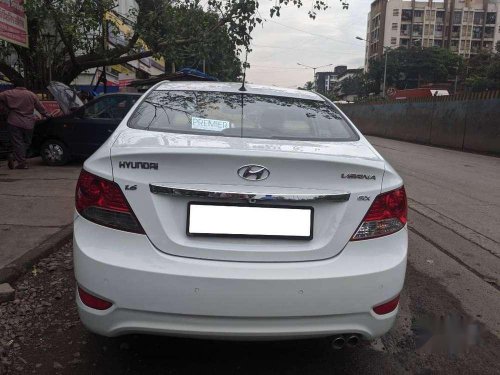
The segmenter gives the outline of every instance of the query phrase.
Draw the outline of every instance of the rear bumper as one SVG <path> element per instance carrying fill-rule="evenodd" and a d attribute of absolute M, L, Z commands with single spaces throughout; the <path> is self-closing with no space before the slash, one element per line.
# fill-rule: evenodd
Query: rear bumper
<path fill-rule="evenodd" d="M 117 231 L 99 226 L 78 216 L 75 221 L 74 240 L 75 274 L 78 283 L 89 292 L 113 302 L 113 306 L 103 312 L 86 307 L 77 296 L 77 305 L 82 322 L 92 331 L 102 335 L 111 336 L 133 333 L 148 333 L 197 337 L 254 339 L 315 337 L 346 333 L 358 333 L 367 338 L 375 338 L 389 331 L 396 317 L 397 310 L 379 317 L 372 311 L 372 307 L 393 298 L 403 288 L 407 251 L 407 228 L 384 238 L 349 243 L 341 254 L 332 259 L 311 262 L 279 263 L 253 263 L 208 261 L 171 256 L 155 249 L 146 236 Z"/>

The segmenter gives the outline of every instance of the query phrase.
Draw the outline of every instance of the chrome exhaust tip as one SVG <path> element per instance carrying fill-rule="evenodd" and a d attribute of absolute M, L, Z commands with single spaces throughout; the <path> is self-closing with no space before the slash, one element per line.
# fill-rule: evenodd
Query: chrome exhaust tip
<path fill-rule="evenodd" d="M 351 335 L 347 338 L 346 342 L 347 346 L 352 347 L 356 347 L 359 343 L 360 340 L 358 336 L 356 335 Z"/>
<path fill-rule="evenodd" d="M 346 342 L 345 338 L 342 336 L 338 336 L 332 340 L 332 348 L 335 350 L 339 350 L 343 348 Z"/>

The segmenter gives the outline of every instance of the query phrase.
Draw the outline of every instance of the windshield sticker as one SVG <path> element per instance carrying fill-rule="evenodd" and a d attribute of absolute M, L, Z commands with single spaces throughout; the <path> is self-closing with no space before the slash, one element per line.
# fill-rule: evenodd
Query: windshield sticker
<path fill-rule="evenodd" d="M 192 117 L 191 122 L 192 129 L 197 129 L 201 130 L 214 131 L 220 132 L 226 129 L 230 128 L 230 122 L 221 120 Z"/>

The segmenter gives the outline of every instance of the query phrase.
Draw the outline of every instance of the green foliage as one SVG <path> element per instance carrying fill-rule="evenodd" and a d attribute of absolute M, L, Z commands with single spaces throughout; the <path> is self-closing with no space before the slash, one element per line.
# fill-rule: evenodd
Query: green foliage
<path fill-rule="evenodd" d="M 365 98 L 369 96 L 373 92 L 377 89 L 374 85 L 374 81 L 370 79 L 369 75 L 363 72 L 361 72 L 343 80 L 341 84 L 341 90 L 344 95 L 355 95 L 359 98 Z"/>
<path fill-rule="evenodd" d="M 166 62 L 174 62 L 176 67 L 191 67 L 201 70 L 205 61 L 206 72 L 224 81 L 235 81 L 241 78 L 242 66 L 238 54 L 238 49 L 234 39 L 230 37 L 227 26 L 213 27 L 219 23 L 219 18 L 214 11 L 205 11 L 200 5 L 180 3 L 174 6 L 165 4 L 158 18 L 156 27 L 143 30 L 143 38 L 148 45 L 154 46 L 157 40 L 163 35 L 178 39 L 192 40 L 192 42 L 181 44 L 173 48 L 163 44 L 155 47 L 157 54 L 165 58 Z M 210 33 L 205 33 L 209 28 L 214 28 Z"/>
<path fill-rule="evenodd" d="M 453 53 L 446 49 L 436 47 L 426 48 L 415 47 L 411 48 L 401 47 L 387 51 L 387 87 L 393 86 L 399 89 L 414 88 L 426 83 L 433 83 L 444 82 L 453 77 L 463 69 L 464 63 L 463 58 Z M 369 78 L 376 82 L 379 88 L 383 80 L 384 64 L 384 59 L 370 61 L 369 70 Z"/>
<path fill-rule="evenodd" d="M 494 53 L 483 52 L 470 58 L 468 66 L 468 74 L 465 78 L 465 83 L 467 87 L 473 91 L 496 90 L 500 90 L 500 52 Z"/>
<path fill-rule="evenodd" d="M 207 0 L 203 13 L 199 0 L 136 0 L 137 8 L 125 16 L 134 32 L 126 36 L 123 44 L 109 49 L 106 44 L 107 32 L 118 33 L 118 28 L 113 26 L 101 27 L 104 15 L 116 6 L 117 0 L 25 0 L 30 48 L 26 49 L 11 44 L 0 50 L 0 72 L 10 78 L 17 78 L 24 75 L 29 87 L 44 88 L 51 72 L 53 79 L 68 83 L 85 70 L 97 67 L 119 64 L 151 56 L 165 56 L 174 61 L 192 62 L 203 57 L 209 60 L 209 71 L 224 79 L 237 77 L 239 73 L 235 56 L 249 49 L 252 30 L 263 21 L 257 0 Z M 279 17 L 282 7 L 303 8 L 303 0 L 266 0 L 274 2 L 269 13 L 269 17 Z M 327 0 L 311 0 L 308 15 L 314 19 L 318 12 L 328 8 Z M 12 56 L 18 57 L 15 68 L 11 64 Z M 349 6 L 345 0 L 339 0 L 345 9 Z M 147 41 L 147 49 L 142 41 Z"/>
<path fill-rule="evenodd" d="M 311 81 L 309 81 L 305 83 L 303 87 L 299 87 L 298 89 L 307 90 L 313 90 L 314 88 L 314 83 Z"/>

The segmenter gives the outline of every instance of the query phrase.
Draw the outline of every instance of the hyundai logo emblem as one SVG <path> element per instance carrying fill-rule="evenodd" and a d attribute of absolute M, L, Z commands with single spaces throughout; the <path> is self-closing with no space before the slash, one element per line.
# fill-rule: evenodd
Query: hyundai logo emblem
<path fill-rule="evenodd" d="M 264 166 L 256 165 L 250 164 L 252 165 L 246 165 L 239 168 L 237 172 L 239 177 L 247 180 L 254 181 L 259 181 L 267 179 L 270 175 L 270 171 Z"/>

